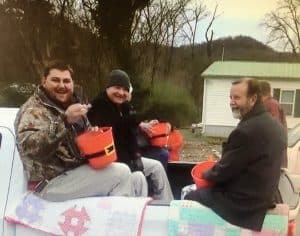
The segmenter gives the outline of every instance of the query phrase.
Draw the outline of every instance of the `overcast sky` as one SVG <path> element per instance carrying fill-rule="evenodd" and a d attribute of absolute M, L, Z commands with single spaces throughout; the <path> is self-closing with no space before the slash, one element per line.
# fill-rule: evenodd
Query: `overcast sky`
<path fill-rule="evenodd" d="M 215 21 L 213 26 L 214 34 L 214 39 L 222 37 L 230 36 L 245 35 L 250 36 L 264 43 L 266 42 L 267 38 L 267 34 L 263 28 L 259 25 L 264 17 L 265 14 L 276 8 L 276 4 L 277 0 L 202 0 L 212 12 L 213 11 L 215 4 L 218 3 L 218 12 L 220 15 Z M 198 35 L 199 35 L 197 41 L 201 42 L 205 40 L 203 37 L 205 32 L 199 30 Z M 205 27 L 199 27 L 205 29 L 208 23 L 204 21 L 200 23 Z"/>

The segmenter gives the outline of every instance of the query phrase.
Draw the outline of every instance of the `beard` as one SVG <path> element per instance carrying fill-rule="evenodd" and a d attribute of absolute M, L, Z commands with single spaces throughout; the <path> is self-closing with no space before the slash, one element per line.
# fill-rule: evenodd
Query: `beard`
<path fill-rule="evenodd" d="M 237 119 L 241 119 L 242 117 L 240 109 L 236 108 L 232 108 L 232 112 L 233 118 Z"/>

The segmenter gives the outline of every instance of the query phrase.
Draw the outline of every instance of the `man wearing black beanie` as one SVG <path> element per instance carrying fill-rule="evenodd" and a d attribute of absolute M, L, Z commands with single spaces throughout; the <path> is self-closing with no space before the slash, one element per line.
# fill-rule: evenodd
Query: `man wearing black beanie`
<path fill-rule="evenodd" d="M 92 101 L 92 106 L 87 115 L 92 125 L 99 126 L 112 126 L 118 161 L 125 163 L 129 166 L 132 172 L 143 171 L 144 175 L 150 178 L 153 192 L 154 192 L 152 197 L 155 199 L 169 201 L 173 199 L 172 193 L 167 176 L 163 167 L 159 161 L 148 158 L 142 157 L 137 144 L 136 131 L 139 123 L 136 118 L 131 105 L 128 101 L 130 86 L 130 79 L 127 73 L 118 69 L 110 72 L 106 88 L 97 98 Z"/>
<path fill-rule="evenodd" d="M 127 73 L 124 71 L 117 69 L 113 70 L 112 70 L 109 76 L 109 80 L 106 87 L 107 88 L 114 86 L 117 86 L 125 88 L 128 92 L 130 88 L 130 79 Z"/>

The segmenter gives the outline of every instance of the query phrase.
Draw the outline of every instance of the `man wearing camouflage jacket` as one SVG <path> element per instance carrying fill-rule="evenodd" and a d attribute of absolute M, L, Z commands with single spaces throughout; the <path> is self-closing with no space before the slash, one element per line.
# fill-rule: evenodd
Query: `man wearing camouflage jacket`
<path fill-rule="evenodd" d="M 86 117 L 89 105 L 83 104 L 80 98 L 74 94 L 74 85 L 72 77 L 73 71 L 70 66 L 61 62 L 54 62 L 45 69 L 41 85 L 37 88 L 35 92 L 20 109 L 15 120 L 15 129 L 18 149 L 22 160 L 24 169 L 28 180 L 28 188 L 34 191 L 41 197 L 47 200 L 54 201 L 62 201 L 75 198 L 95 196 L 147 196 L 143 189 L 148 189 L 143 180 L 143 176 L 133 175 L 125 164 L 119 163 L 112 163 L 108 167 L 98 170 L 92 169 L 81 155 L 75 143 L 75 137 L 81 133 L 88 129 L 97 130 L 97 127 L 91 127 Z"/>

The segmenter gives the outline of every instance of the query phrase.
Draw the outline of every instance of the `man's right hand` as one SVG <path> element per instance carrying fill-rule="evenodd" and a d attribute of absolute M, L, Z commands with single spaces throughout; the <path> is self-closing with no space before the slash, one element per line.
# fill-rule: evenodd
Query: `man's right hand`
<path fill-rule="evenodd" d="M 73 104 L 69 106 L 65 112 L 65 114 L 67 122 L 71 124 L 77 122 L 82 116 L 86 116 L 88 109 L 92 106 L 89 104 L 84 104 L 76 103 L 78 104 Z"/>
<path fill-rule="evenodd" d="M 142 131 L 146 132 L 150 132 L 151 134 L 151 130 L 152 126 L 157 124 L 160 122 L 156 119 L 152 120 L 148 122 L 142 122 L 139 124 L 139 128 L 140 127 Z"/>

